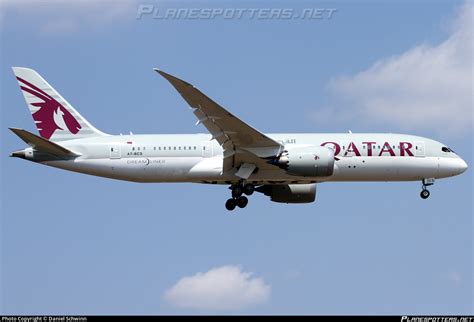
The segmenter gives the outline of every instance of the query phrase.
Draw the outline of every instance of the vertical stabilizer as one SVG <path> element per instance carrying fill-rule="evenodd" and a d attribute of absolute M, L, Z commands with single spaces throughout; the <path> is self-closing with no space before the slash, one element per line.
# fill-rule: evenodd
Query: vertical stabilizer
<path fill-rule="evenodd" d="M 102 136 L 107 135 L 98 130 L 93 126 L 74 109 L 64 98 L 35 71 L 29 68 L 13 67 L 13 70 L 25 98 L 27 104 L 32 114 L 35 123 L 41 137 L 53 141 L 59 141 L 89 137 Z"/>

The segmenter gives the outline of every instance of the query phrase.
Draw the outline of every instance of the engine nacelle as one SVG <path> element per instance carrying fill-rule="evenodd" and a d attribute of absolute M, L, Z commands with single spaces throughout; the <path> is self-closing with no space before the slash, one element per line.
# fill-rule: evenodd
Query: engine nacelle
<path fill-rule="evenodd" d="M 326 177 L 332 175 L 334 171 L 334 150 L 326 147 L 316 146 L 311 146 L 309 147 L 289 148 L 282 152 L 273 163 L 277 164 L 281 168 L 287 171 L 288 174 L 309 177 Z"/>
<path fill-rule="evenodd" d="M 271 198 L 271 201 L 281 203 L 310 203 L 315 201 L 316 195 L 316 184 L 292 184 L 288 185 L 264 185 L 256 188 L 256 191 L 263 193 Z"/>

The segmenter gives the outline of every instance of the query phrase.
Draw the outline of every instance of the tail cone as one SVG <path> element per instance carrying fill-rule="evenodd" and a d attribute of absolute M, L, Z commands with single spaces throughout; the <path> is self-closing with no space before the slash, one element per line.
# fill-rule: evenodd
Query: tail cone
<path fill-rule="evenodd" d="M 25 159 L 26 158 L 25 151 L 23 150 L 17 150 L 19 151 L 15 151 L 10 154 L 10 157 L 14 157 L 21 158 Z"/>

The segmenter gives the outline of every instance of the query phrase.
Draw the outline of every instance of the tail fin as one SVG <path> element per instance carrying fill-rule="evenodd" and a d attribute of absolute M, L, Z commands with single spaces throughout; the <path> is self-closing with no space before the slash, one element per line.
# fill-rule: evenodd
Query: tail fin
<path fill-rule="evenodd" d="M 35 71 L 29 68 L 13 67 L 14 73 L 21 88 L 28 106 L 31 112 L 40 136 L 48 140 L 55 141 L 59 141 L 89 137 L 102 136 L 106 134 L 98 130 L 85 119 L 50 85 Z"/>

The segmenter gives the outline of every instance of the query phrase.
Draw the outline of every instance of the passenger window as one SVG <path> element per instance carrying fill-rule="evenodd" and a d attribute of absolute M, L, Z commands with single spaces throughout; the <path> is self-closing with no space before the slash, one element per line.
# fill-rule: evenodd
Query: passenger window
<path fill-rule="evenodd" d="M 135 147 L 132 147 L 132 151 L 135 151 Z"/>
<path fill-rule="evenodd" d="M 137 147 L 137 150 L 140 151 L 140 147 Z"/>

